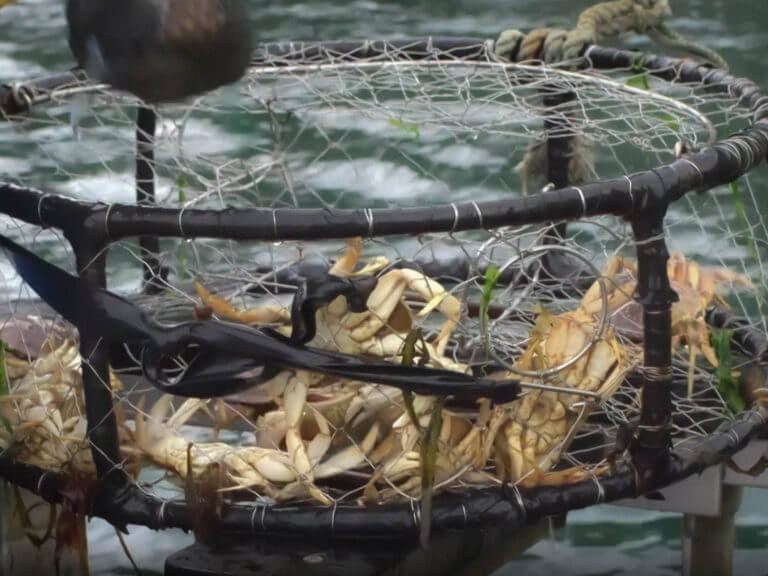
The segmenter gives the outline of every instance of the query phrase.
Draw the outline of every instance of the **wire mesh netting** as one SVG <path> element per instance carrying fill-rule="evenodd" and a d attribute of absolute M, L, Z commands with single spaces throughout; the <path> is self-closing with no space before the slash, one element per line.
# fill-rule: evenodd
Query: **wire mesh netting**
<path fill-rule="evenodd" d="M 224 321 L 271 328 L 289 338 L 296 329 L 296 294 L 319 298 L 312 348 L 523 383 L 522 397 L 512 402 L 416 395 L 391 387 L 287 368 L 247 391 L 208 401 L 161 396 L 139 375 L 140 351 L 126 346 L 108 386 L 119 417 L 122 460 L 116 462 L 142 490 L 163 497 L 203 498 L 201 485 L 223 489 L 224 499 L 245 502 L 339 504 L 417 501 L 426 489 L 461 493 L 510 481 L 520 486 L 561 485 L 608 474 L 621 464 L 641 409 L 642 306 L 633 299 L 638 277 L 631 224 L 610 216 L 560 223 L 485 229 L 479 203 L 541 192 L 559 168 L 570 185 L 619 177 L 667 163 L 751 126 L 751 116 L 725 85 L 667 81 L 638 64 L 619 69 L 501 63 L 482 44 L 416 57 L 400 44 L 353 62 L 349 54 L 314 49 L 306 60 L 301 46 L 264 50 L 240 85 L 185 104 L 157 108 L 151 161 L 157 204 L 177 209 L 180 235 L 186 210 L 273 208 L 274 237 L 279 236 L 281 208 L 398 208 L 455 203 L 474 205 L 481 225 L 470 231 L 377 236 L 374 212 L 368 211 L 371 236 L 348 238 L 344 229 L 324 234 L 338 240 L 242 241 L 185 237 L 161 239 L 158 263 L 133 240 L 115 241 L 108 250 L 108 287 L 125 295 L 157 322 Z M 679 298 L 672 311 L 674 359 L 672 443 L 685 451 L 744 408 L 737 377 L 752 361 L 731 351 L 730 336 L 705 322 L 710 307 L 729 308 L 764 333 L 765 279 L 762 255 L 768 234 L 751 176 L 671 205 L 665 221 L 672 254 L 667 271 Z M 76 331 L 39 303 L 9 264 L 4 264 L 6 368 L 11 384 L 0 406 L 6 426 L 0 437 L 16 459 L 49 470 L 95 475 L 86 428 Z M 0 134 L 23 162 L 8 161 L 7 179 L 14 184 L 105 204 L 136 202 L 136 115 L 141 103 L 99 87 L 73 84 L 47 92 L 27 113 L 9 117 Z M 70 271 L 75 260 L 62 233 L 3 218 L 3 234 Z M 200 358 L 180 355 L 163 367 L 169 378 L 183 375 Z M 352 287 L 363 305 L 322 289 L 339 279 Z M 142 276 L 152 271 L 151 294 L 142 291 Z"/>

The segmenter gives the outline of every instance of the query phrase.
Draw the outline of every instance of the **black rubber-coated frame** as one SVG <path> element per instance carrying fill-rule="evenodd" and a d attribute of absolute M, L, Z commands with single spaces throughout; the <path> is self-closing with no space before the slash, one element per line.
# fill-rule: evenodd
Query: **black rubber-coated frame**
<path fill-rule="evenodd" d="M 669 450 L 671 359 L 671 306 L 676 296 L 668 284 L 663 224 L 668 205 L 691 191 L 705 191 L 734 180 L 761 163 L 768 152 L 768 99 L 753 82 L 688 61 L 659 56 L 645 56 L 610 48 L 592 47 L 585 52 L 586 67 L 598 69 L 630 69 L 640 64 L 651 74 L 667 80 L 702 84 L 723 92 L 752 114 L 751 129 L 665 166 L 615 179 L 498 201 L 406 209 L 315 209 L 183 210 L 137 205 L 86 203 L 8 184 L 0 184 L 0 212 L 31 224 L 61 229 L 76 252 L 79 272 L 93 287 L 105 286 L 105 254 L 111 243 L 127 237 L 204 237 L 240 240 L 306 240 L 445 232 L 570 220 L 609 214 L 630 220 L 638 247 L 638 299 L 644 307 L 645 353 L 642 405 L 634 464 L 598 479 L 563 486 L 519 489 L 506 485 L 437 497 L 431 526 L 438 529 L 502 522 L 522 524 L 580 507 L 640 495 L 691 475 L 737 451 L 766 427 L 766 413 L 760 405 L 738 416 L 701 442 L 692 456 L 683 457 Z M 111 396 L 108 385 L 109 350 L 100 343 L 98 325 L 81 327 L 81 354 L 90 361 L 84 371 L 88 432 L 101 482 L 90 512 L 124 528 L 128 524 L 191 529 L 192 523 L 185 502 L 158 500 L 129 483 L 115 464 L 121 462 Z M 222 528 L 238 531 L 304 533 L 325 537 L 400 536 L 419 527 L 418 505 L 396 504 L 364 508 L 351 506 L 340 507 L 224 505 Z M 470 38 L 423 38 L 392 41 L 269 44 L 257 48 L 253 64 L 275 66 L 375 58 L 492 60 L 492 41 Z M 0 117 L 23 113 L 26 104 L 41 102 L 59 86 L 79 77 L 77 72 L 36 83 L 0 87 Z M 58 503 L 63 476 L 0 458 L 0 476 Z M 712 322 L 737 327 L 734 339 L 758 361 L 765 360 L 767 340 L 721 310 L 710 313 Z M 151 156 L 142 137 L 152 134 L 150 113 L 140 111 L 137 173 L 140 194 L 151 195 L 150 186 L 140 178 L 151 170 Z"/>

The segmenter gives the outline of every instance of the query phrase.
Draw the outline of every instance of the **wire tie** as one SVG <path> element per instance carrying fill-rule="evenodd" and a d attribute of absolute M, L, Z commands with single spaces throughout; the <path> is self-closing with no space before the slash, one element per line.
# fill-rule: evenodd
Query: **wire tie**
<path fill-rule="evenodd" d="M 410 505 L 415 528 L 419 528 L 420 524 L 420 511 L 416 505 L 413 499 L 410 500 Z"/>
<path fill-rule="evenodd" d="M 365 217 L 368 224 L 368 236 L 373 238 L 374 234 L 374 218 L 373 211 L 369 208 L 365 208 L 364 213 Z"/>
<path fill-rule="evenodd" d="M 334 534 L 335 530 L 335 520 L 337 508 L 337 503 L 338 502 L 334 501 L 333 510 L 332 508 L 331 517 L 331 521 L 330 528 L 331 534 Z"/>
<path fill-rule="evenodd" d="M 273 208 L 272 212 L 273 228 L 273 238 L 276 242 L 278 239 L 278 231 L 277 214 L 277 210 Z"/>
<path fill-rule="evenodd" d="M 688 164 L 695 169 L 699 176 L 700 184 L 704 184 L 704 178 L 703 174 L 698 166 L 688 158 L 681 158 L 680 160 Z"/>
<path fill-rule="evenodd" d="M 478 222 L 479 228 L 485 228 L 484 223 L 483 215 L 481 210 L 477 202 L 474 201 L 471 203 L 475 210 L 477 214 L 478 218 Z"/>
<path fill-rule="evenodd" d="M 459 211 L 457 206 L 455 203 L 451 203 L 451 205 L 450 205 L 453 210 L 454 214 L 454 219 L 450 234 L 453 234 L 456 230 L 458 226 L 459 220 Z"/>
<path fill-rule="evenodd" d="M 43 193 L 40 198 L 38 202 L 37 209 L 38 220 L 39 220 L 41 226 L 45 227 L 45 223 L 43 222 L 42 209 L 42 205 L 45 198 L 51 196 L 51 194 L 49 193 Z"/>
<path fill-rule="evenodd" d="M 110 203 L 107 208 L 105 216 L 104 225 L 105 234 L 108 240 L 111 240 L 111 236 L 109 228 L 109 221 L 111 212 L 113 207 L 113 203 Z"/>
<path fill-rule="evenodd" d="M 582 189 L 578 187 L 572 187 L 578 192 L 582 206 L 582 212 L 581 216 L 585 216 L 587 213 L 587 206 L 585 197 L 584 193 Z"/>
<path fill-rule="evenodd" d="M 165 521 L 164 517 L 165 509 L 165 508 L 167 504 L 167 500 L 163 500 L 159 509 L 157 517 L 158 525 L 160 528 L 164 527 Z"/>
<path fill-rule="evenodd" d="M 46 478 L 50 473 L 49 471 L 45 471 L 40 477 L 38 481 L 36 491 L 39 496 L 42 492 L 43 484 Z"/>
<path fill-rule="evenodd" d="M 508 483 L 507 486 L 511 489 L 523 518 L 524 523 L 527 517 L 527 513 L 525 505 L 521 494 L 517 485 L 513 483 Z"/>
<path fill-rule="evenodd" d="M 627 180 L 628 184 L 628 194 L 630 198 L 632 208 L 634 211 L 635 199 L 634 201 L 633 189 L 633 185 L 632 181 L 630 177 L 624 174 L 624 178 Z"/>
<path fill-rule="evenodd" d="M 178 223 L 179 233 L 180 237 L 185 238 L 186 236 L 185 232 L 184 231 L 182 219 L 183 219 L 183 215 L 186 209 L 186 205 L 183 205 L 181 208 L 178 219 Z"/>
<path fill-rule="evenodd" d="M 591 470 L 591 475 L 597 488 L 598 492 L 597 505 L 601 504 L 605 502 L 605 493 L 604 488 L 600 482 L 596 474 Z"/>
<path fill-rule="evenodd" d="M 21 82 L 15 82 L 11 84 L 12 96 L 17 106 L 24 108 L 28 111 L 30 111 L 33 105 L 33 101 L 30 92 L 30 88 Z"/>

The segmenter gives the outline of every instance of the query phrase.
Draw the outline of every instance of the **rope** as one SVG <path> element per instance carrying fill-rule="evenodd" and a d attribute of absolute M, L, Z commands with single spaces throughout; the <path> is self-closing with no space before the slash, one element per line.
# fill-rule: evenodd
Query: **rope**
<path fill-rule="evenodd" d="M 657 43 L 673 49 L 681 50 L 690 54 L 703 62 L 711 64 L 718 68 L 728 70 L 728 64 L 724 58 L 717 52 L 705 46 L 701 45 L 686 38 L 667 26 L 666 24 L 662 24 L 657 27 L 649 31 L 649 36 Z"/>
<path fill-rule="evenodd" d="M 597 4 L 583 11 L 579 17 L 576 28 L 570 31 L 551 28 L 536 29 L 527 34 L 515 29 L 503 31 L 495 45 L 496 56 L 512 61 L 540 60 L 549 63 L 564 62 L 581 57 L 588 46 L 600 43 L 626 33 L 648 34 L 655 41 L 686 52 L 699 59 L 718 67 L 728 69 L 725 60 L 714 51 L 685 38 L 663 23 L 672 13 L 667 0 L 618 0 Z"/>
<path fill-rule="evenodd" d="M 682 50 L 716 67 L 727 69 L 727 63 L 718 53 L 685 38 L 664 24 L 664 19 L 672 15 L 668 0 L 618 0 L 597 4 L 583 11 L 578 19 L 576 28 L 570 31 L 557 28 L 539 28 L 526 33 L 513 29 L 502 32 L 495 44 L 495 52 L 498 57 L 511 61 L 542 61 L 546 63 L 561 63 L 576 60 L 582 56 L 588 47 L 627 33 L 646 34 L 656 41 L 670 47 Z M 526 194 L 532 182 L 534 188 L 541 189 L 548 184 L 548 152 L 544 142 L 533 142 L 529 147 L 523 160 L 516 168 L 522 179 L 523 193 Z M 576 136 L 570 141 L 569 185 L 578 185 L 588 180 L 593 171 L 593 167 L 590 143 L 585 138 Z"/>

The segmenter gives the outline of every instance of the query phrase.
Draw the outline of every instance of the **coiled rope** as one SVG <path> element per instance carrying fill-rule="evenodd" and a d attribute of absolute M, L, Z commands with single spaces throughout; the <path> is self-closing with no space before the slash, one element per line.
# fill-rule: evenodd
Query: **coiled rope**
<path fill-rule="evenodd" d="M 727 62 L 716 52 L 684 37 L 667 26 L 664 21 L 672 15 L 668 0 L 618 0 L 597 4 L 583 11 L 579 17 L 576 28 L 570 31 L 556 28 L 540 28 L 527 33 L 514 29 L 504 31 L 495 43 L 495 54 L 501 58 L 515 62 L 538 60 L 548 63 L 557 63 L 576 59 L 582 56 L 587 47 L 627 33 L 645 34 L 660 44 L 683 51 L 699 60 L 719 68 L 727 69 Z"/>

